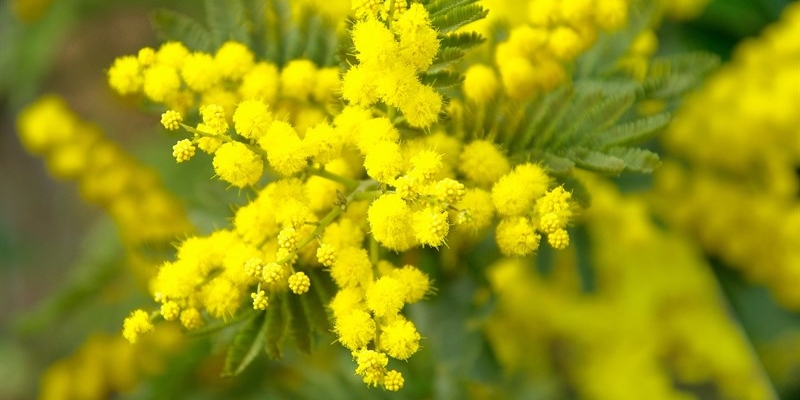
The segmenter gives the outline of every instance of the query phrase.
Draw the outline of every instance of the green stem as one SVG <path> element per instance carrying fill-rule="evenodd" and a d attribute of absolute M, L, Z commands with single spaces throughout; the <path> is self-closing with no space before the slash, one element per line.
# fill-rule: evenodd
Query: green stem
<path fill-rule="evenodd" d="M 219 135 L 201 131 L 194 128 L 185 124 L 181 124 L 182 127 L 189 132 L 194 133 L 201 136 L 220 140 L 224 142 L 238 142 L 248 147 L 252 151 L 258 154 L 266 161 L 267 159 L 267 152 L 259 146 L 255 146 L 251 144 L 239 141 L 229 136 L 225 135 Z"/>
<path fill-rule="evenodd" d="M 370 235 L 370 247 L 369 251 L 370 255 L 370 260 L 374 267 L 379 262 L 380 258 L 380 249 L 378 243 L 374 237 L 374 236 Z"/>
<path fill-rule="evenodd" d="M 334 219 L 340 215 L 342 211 L 342 207 L 335 206 L 318 224 L 314 231 L 301 242 L 297 246 L 298 251 L 317 237 L 321 235 L 323 231 Z"/>
<path fill-rule="evenodd" d="M 338 175 L 326 170 L 323 168 L 309 167 L 307 170 L 309 174 L 317 176 L 331 180 L 341 184 L 345 186 L 348 191 L 353 191 L 357 189 L 359 185 L 359 181 Z"/>
<path fill-rule="evenodd" d="M 249 318 L 256 310 L 247 310 L 235 316 L 229 320 L 224 322 L 188 332 L 187 334 L 194 337 L 201 336 L 215 332 L 236 324 L 240 322 L 245 319 Z"/>

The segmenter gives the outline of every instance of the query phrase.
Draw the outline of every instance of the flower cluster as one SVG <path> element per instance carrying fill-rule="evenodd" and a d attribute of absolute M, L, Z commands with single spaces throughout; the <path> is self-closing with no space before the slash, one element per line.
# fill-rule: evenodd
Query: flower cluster
<path fill-rule="evenodd" d="M 133 393 L 142 381 L 163 371 L 171 356 L 183 348 L 184 338 L 179 329 L 169 326 L 165 326 L 132 347 L 122 336 L 99 333 L 90 336 L 74 353 L 51 364 L 41 375 L 41 389 L 37 398 L 43 400 L 101 400 L 124 393 Z"/>
<path fill-rule="evenodd" d="M 342 97 L 352 104 L 367 108 L 380 100 L 390 107 L 400 109 L 410 127 L 425 128 L 437 121 L 442 104 L 442 97 L 431 87 L 421 83 L 417 75 L 430 67 L 440 47 L 437 32 L 432 28 L 428 13 L 421 4 L 414 3 L 407 10 L 395 9 L 396 20 L 388 27 L 382 22 L 370 17 L 359 20 L 352 29 L 352 37 L 358 62 L 345 73 L 342 80 Z"/>
<path fill-rule="evenodd" d="M 21 141 L 29 152 L 44 157 L 51 174 L 62 179 L 77 181 L 80 193 L 87 202 L 95 204 L 105 209 L 115 222 L 125 246 L 132 250 L 141 245 L 167 244 L 178 236 L 193 230 L 184 209 L 175 197 L 164 188 L 155 172 L 141 164 L 117 145 L 106 138 L 100 128 L 76 116 L 62 99 L 52 94 L 41 98 L 20 113 L 17 124 Z M 141 254 L 131 250 L 130 260 L 143 277 L 151 275 L 150 260 L 142 259 Z"/>
<path fill-rule="evenodd" d="M 687 238 L 676 232 L 664 231 L 653 222 L 647 199 L 641 195 L 622 194 L 609 183 L 589 176 L 583 178 L 593 193 L 593 205 L 581 217 L 591 246 L 595 277 L 593 287 L 588 293 L 580 287 L 583 283 L 573 264 L 574 251 L 558 253 L 549 276 L 538 275 L 529 263 L 508 259 L 500 260 L 490 266 L 487 275 L 498 297 L 497 311 L 486 325 L 489 340 L 502 365 L 512 371 L 525 371 L 536 377 L 529 385 L 540 387 L 542 381 L 554 380 L 554 398 L 567 393 L 586 399 L 639 399 L 643 398 L 680 399 L 696 398 L 692 387 L 703 386 L 719 393 L 720 398 L 748 400 L 774 398 L 769 380 L 763 373 L 737 321 L 731 315 L 709 266 Z"/>
<path fill-rule="evenodd" d="M 624 26 L 628 19 L 629 0 L 583 0 L 569 1 L 547 0 L 529 0 L 528 5 L 528 23 L 517 26 L 511 30 L 508 40 L 496 47 L 495 60 L 505 94 L 512 99 L 524 100 L 543 92 L 548 92 L 569 79 L 570 65 L 595 42 L 600 32 L 617 30 Z"/>
<path fill-rule="evenodd" d="M 402 312 L 404 305 L 419 301 L 431 290 L 429 277 L 411 264 L 398 268 L 387 259 L 388 252 L 403 252 L 422 247 L 437 248 L 448 245 L 448 237 L 477 237 L 489 228 L 496 212 L 502 217 L 495 236 L 502 253 L 521 257 L 534 253 L 544 233 L 553 248 L 564 249 L 570 241 L 566 229 L 575 208 L 569 192 L 558 186 L 541 165 L 530 163 L 513 166 L 498 146 L 487 140 L 475 140 L 465 145 L 436 126 L 444 99 L 433 87 L 423 84 L 418 75 L 428 70 L 440 48 L 440 34 L 432 28 L 430 16 L 422 4 L 398 2 L 354 4 L 359 18 L 350 30 L 356 62 L 341 77 L 341 97 L 346 103 L 337 107 L 323 106 L 339 83 L 337 69 L 319 69 L 304 59 L 291 61 L 280 71 L 267 62 L 257 61 L 243 45 L 228 41 L 213 55 L 186 50 L 179 42 L 169 42 L 156 51 L 144 49 L 138 55 L 119 58 L 109 72 L 109 84 L 123 95 L 142 91 L 149 100 L 170 107 L 160 118 L 165 130 L 183 129 L 194 135 L 173 145 L 173 155 L 179 164 L 191 159 L 198 149 L 213 156 L 212 166 L 217 177 L 236 188 L 257 188 L 256 198 L 235 210 L 232 227 L 203 236 L 192 236 L 179 243 L 175 260 L 163 263 L 150 287 L 165 320 L 179 320 L 186 329 L 198 329 L 210 319 L 236 319 L 249 298 L 254 312 L 272 312 L 272 302 L 314 291 L 319 267 L 326 268 L 338 290 L 329 304 L 338 341 L 351 352 L 364 383 L 396 391 L 404 385 L 401 373 L 389 367 L 389 358 L 405 361 L 419 349 L 421 336 Z M 126 337 L 134 339 L 145 331 L 136 311 L 126 322 Z M 322 113 L 311 119 L 292 116 L 311 109 Z M 192 115 L 198 115 L 198 123 L 189 125 Z M 219 88 L 236 88 L 220 94 Z"/>
<path fill-rule="evenodd" d="M 656 176 L 658 194 L 653 200 L 666 220 L 689 232 L 694 232 L 705 248 L 731 266 L 739 269 L 752 279 L 769 287 L 780 302 L 793 309 L 800 309 L 800 295 L 796 284 L 800 278 L 800 230 L 800 203 L 797 198 L 798 186 L 796 167 L 800 161 L 800 148 L 797 144 L 799 120 L 796 106 L 800 91 L 800 45 L 793 37 L 800 19 L 800 8 L 795 4 L 785 10 L 782 20 L 765 31 L 763 36 L 743 43 L 736 51 L 733 61 L 712 77 L 704 88 L 688 99 L 663 139 L 665 147 L 675 159 L 666 164 Z M 731 113 L 740 117 L 731 120 Z"/>

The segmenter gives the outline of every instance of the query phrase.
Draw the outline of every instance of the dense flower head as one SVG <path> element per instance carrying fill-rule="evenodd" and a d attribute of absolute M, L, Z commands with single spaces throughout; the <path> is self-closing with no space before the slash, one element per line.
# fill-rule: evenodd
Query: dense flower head
<path fill-rule="evenodd" d="M 136 343 L 140 336 L 153 330 L 155 328 L 150 321 L 149 315 L 144 310 L 134 310 L 124 322 L 123 331 L 123 335 L 130 343 Z"/>
<path fill-rule="evenodd" d="M 402 373 L 389 369 L 389 359 L 407 361 L 420 349 L 422 336 L 403 308 L 436 293 L 428 267 L 410 265 L 424 246 L 441 250 L 443 263 L 458 265 L 459 257 L 495 224 L 494 239 L 502 255 L 522 257 L 534 254 L 544 237 L 553 249 L 563 250 L 570 242 L 567 229 L 577 209 L 569 191 L 558 185 L 538 152 L 515 147 L 492 113 L 506 108 L 525 112 L 526 100 L 549 91 L 571 79 L 574 61 L 595 41 L 599 30 L 618 29 L 627 16 L 627 0 L 601 6 L 597 0 L 528 1 L 527 23 L 511 27 L 501 43 L 491 43 L 490 60 L 464 59 L 461 43 L 481 40 L 450 26 L 448 7 L 401 1 L 352 1 L 355 17 L 348 32 L 352 45 L 338 67 L 322 57 L 283 58 L 295 48 L 263 49 L 230 39 L 213 51 L 194 51 L 178 41 L 117 59 L 108 74 L 109 83 L 119 94 L 140 95 L 147 105 L 169 110 L 162 115 L 162 125 L 171 132 L 182 128 L 189 133 L 174 144 L 173 155 L 179 164 L 192 158 L 198 149 L 211 155 L 214 172 L 242 201 L 230 207 L 230 227 L 219 227 L 207 236 L 183 236 L 174 260 L 162 262 L 150 287 L 165 320 L 179 320 L 186 329 L 199 329 L 207 320 L 241 321 L 251 315 L 267 318 L 265 324 L 292 323 L 287 333 L 306 335 L 296 313 L 298 304 L 309 318 L 327 313 L 313 307 L 327 307 L 337 341 L 352 353 L 357 373 L 366 384 L 396 391 L 405 385 Z M 133 316 L 124 324 L 131 337 L 148 326 Z M 521 113 L 501 123 L 517 123 Z M 270 342 L 281 333 L 268 332 Z"/>
<path fill-rule="evenodd" d="M 265 134 L 269 128 L 273 120 L 272 114 L 268 111 L 268 107 L 263 101 L 252 99 L 239 103 L 233 116 L 234 128 L 238 134 L 248 139 L 257 140 Z"/>
<path fill-rule="evenodd" d="M 261 157 L 243 144 L 238 142 L 229 142 L 222 145 L 215 153 L 213 161 L 214 170 L 219 177 L 234 186 L 242 188 L 243 187 L 253 185 L 261 178 L 263 171 L 263 162 Z"/>

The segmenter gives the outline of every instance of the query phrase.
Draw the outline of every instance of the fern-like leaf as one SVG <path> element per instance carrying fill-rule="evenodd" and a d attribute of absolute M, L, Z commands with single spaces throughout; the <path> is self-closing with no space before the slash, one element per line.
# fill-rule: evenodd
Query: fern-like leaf
<path fill-rule="evenodd" d="M 460 32 L 458 33 L 454 33 L 444 36 L 440 40 L 440 45 L 442 48 L 455 47 L 461 48 L 463 51 L 483 43 L 486 38 L 475 32 Z"/>
<path fill-rule="evenodd" d="M 479 20 L 483 18 L 488 14 L 488 10 L 477 4 L 467 4 L 467 5 L 450 8 L 446 12 L 431 17 L 432 26 L 440 32 L 445 33 L 453 32 L 465 25 Z"/>
<path fill-rule="evenodd" d="M 438 89 L 444 89 L 460 85 L 463 81 L 463 75 L 458 73 L 447 71 L 439 71 L 437 72 L 423 75 L 421 78 L 422 83 Z"/>
<path fill-rule="evenodd" d="M 234 40 L 249 46 L 251 45 L 250 35 L 248 31 L 249 21 L 246 14 L 246 9 L 242 0 L 228 0 L 223 2 L 216 0 L 206 0 L 204 3 L 206 15 L 213 44 L 217 48 L 229 40 Z"/>
<path fill-rule="evenodd" d="M 439 51 L 431 66 L 428 69 L 428 73 L 436 72 L 445 69 L 459 60 L 464 57 L 465 51 L 458 47 L 442 47 Z"/>
<path fill-rule="evenodd" d="M 608 149 L 607 154 L 622 160 L 625 166 L 625 170 L 634 172 L 647 173 L 651 173 L 661 164 L 657 154 L 646 149 L 625 147 L 616 147 L 614 148 Z"/>
<path fill-rule="evenodd" d="M 164 41 L 173 40 L 177 40 L 182 42 L 189 48 L 196 51 L 212 52 L 215 49 L 209 31 L 204 26 L 193 19 L 183 14 L 169 10 L 163 9 L 157 9 L 151 15 L 151 23 L 160 39 Z"/>
<path fill-rule="evenodd" d="M 256 357 L 260 352 L 265 340 L 265 335 L 267 327 L 265 313 L 261 312 L 254 315 L 238 330 L 226 355 L 222 375 L 225 376 L 234 376 L 240 374 Z"/>
<path fill-rule="evenodd" d="M 644 141 L 665 127 L 671 120 L 671 115 L 668 113 L 662 113 L 617 125 L 598 134 L 596 143 L 601 148 L 605 148 L 617 146 L 628 145 Z"/>

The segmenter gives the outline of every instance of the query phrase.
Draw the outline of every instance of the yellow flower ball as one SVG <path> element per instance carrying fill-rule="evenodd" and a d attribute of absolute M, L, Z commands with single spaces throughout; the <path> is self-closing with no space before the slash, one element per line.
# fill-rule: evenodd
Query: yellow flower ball
<path fill-rule="evenodd" d="M 399 195 L 393 194 L 386 194 L 373 201 L 368 210 L 368 219 L 372 235 L 381 245 L 392 250 L 399 251 L 405 251 L 417 244 L 412 225 L 411 211 L 407 204 Z"/>
<path fill-rule="evenodd" d="M 229 142 L 224 144 L 216 151 L 212 164 L 216 173 L 220 178 L 234 186 L 241 188 L 252 185 L 258 182 L 262 175 L 263 171 L 263 162 L 261 157 L 243 144 L 238 142 Z"/>

